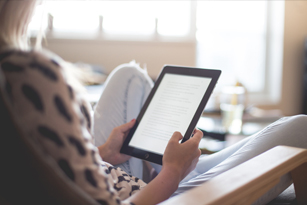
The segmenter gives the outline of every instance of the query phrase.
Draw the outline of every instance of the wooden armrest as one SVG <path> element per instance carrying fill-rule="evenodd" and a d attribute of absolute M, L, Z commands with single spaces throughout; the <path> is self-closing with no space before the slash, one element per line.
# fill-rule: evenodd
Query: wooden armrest
<path fill-rule="evenodd" d="M 298 204 L 307 204 L 307 154 L 307 150 L 298 148 L 283 146 L 278 146 L 271 149 L 219 175 L 204 183 L 200 186 L 192 189 L 186 192 L 171 198 L 161 203 L 162 205 L 175 204 L 191 204 L 195 205 L 202 204 L 218 205 L 237 204 L 251 204 L 257 199 L 277 184 L 282 176 L 290 172 L 294 183 Z"/>

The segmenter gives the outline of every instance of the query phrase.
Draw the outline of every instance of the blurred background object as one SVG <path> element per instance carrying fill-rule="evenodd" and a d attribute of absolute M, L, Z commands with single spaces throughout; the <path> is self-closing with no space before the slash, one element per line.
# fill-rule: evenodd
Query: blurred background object
<path fill-rule="evenodd" d="M 237 83 L 233 86 L 229 86 L 222 88 L 222 90 L 220 96 L 220 106 L 222 118 L 222 124 L 228 133 L 234 134 L 238 134 L 241 132 L 242 124 L 243 113 L 245 108 L 246 102 L 246 91 L 242 84 L 237 81 Z"/>

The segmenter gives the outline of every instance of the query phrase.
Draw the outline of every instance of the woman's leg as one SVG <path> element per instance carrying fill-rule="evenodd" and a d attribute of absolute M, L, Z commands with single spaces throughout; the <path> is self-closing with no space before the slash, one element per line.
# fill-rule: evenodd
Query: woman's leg
<path fill-rule="evenodd" d="M 307 148 L 307 115 L 298 115 L 296 116 L 283 118 L 270 125 L 260 132 L 250 137 L 246 143 L 239 149 L 221 163 L 204 173 L 186 182 L 181 184 L 177 190 L 174 195 L 181 193 L 189 189 L 199 185 L 204 182 L 256 156 L 278 145 L 284 145 L 297 147 L 302 148 Z M 292 183 L 289 175 L 285 175 L 281 180 L 279 184 L 272 189 L 255 202 L 255 204 L 265 204 L 273 199 Z"/>
<path fill-rule="evenodd" d="M 129 121 L 136 118 L 153 85 L 152 81 L 144 69 L 140 68 L 138 64 L 131 62 L 132 63 L 120 65 L 111 72 L 105 84 L 103 92 L 95 108 L 94 113 L 93 133 L 95 140 L 95 145 L 99 146 L 105 143 L 110 134 L 112 129 Z M 133 158 L 117 166 L 120 167 L 128 173 L 139 178 L 142 178 L 143 165 L 141 160 Z"/>

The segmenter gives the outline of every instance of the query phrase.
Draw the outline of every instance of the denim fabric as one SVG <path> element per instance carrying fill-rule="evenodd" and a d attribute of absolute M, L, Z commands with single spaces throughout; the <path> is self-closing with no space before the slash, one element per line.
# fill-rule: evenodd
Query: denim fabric
<path fill-rule="evenodd" d="M 150 91 L 153 86 L 153 82 L 147 74 L 146 70 L 142 69 L 138 64 L 131 62 L 132 63 L 120 65 L 111 72 L 105 84 L 103 92 L 95 108 L 94 113 L 93 133 L 95 140 L 95 145 L 99 146 L 105 143 L 113 128 L 121 125 L 137 117 L 138 114 Z M 142 160 L 135 158 L 131 158 L 129 161 L 116 166 L 121 168 L 128 173 L 139 178 L 142 178 Z"/>

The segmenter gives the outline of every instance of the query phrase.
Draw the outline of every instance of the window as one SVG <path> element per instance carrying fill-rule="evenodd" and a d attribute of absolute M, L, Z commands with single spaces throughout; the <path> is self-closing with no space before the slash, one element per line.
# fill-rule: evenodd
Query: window
<path fill-rule="evenodd" d="M 233 85 L 238 81 L 242 83 L 247 89 L 250 102 L 258 104 L 269 103 L 278 103 L 280 96 L 280 92 L 283 46 L 283 31 L 284 1 L 198 1 L 196 22 L 197 28 L 196 39 L 197 37 L 197 66 L 222 69 L 223 72 L 219 81 L 218 87 L 229 85 Z"/>
<path fill-rule="evenodd" d="M 256 103 L 267 101 L 275 104 L 279 99 L 282 59 L 283 17 L 284 1 L 191 1 L 45 1 L 45 5 L 39 6 L 30 26 L 32 32 L 37 31 L 40 26 L 43 13 L 47 14 L 43 21 L 42 28 L 46 29 L 47 37 L 60 38 L 83 38 L 99 40 L 134 40 L 148 42 L 164 41 L 191 42 L 196 42 L 197 46 L 195 65 L 199 67 L 221 69 L 223 72 L 217 88 L 227 85 L 233 85 L 237 81 L 241 82 L 248 90 L 252 101 Z"/>
<path fill-rule="evenodd" d="M 219 68 L 223 70 L 223 74 L 220 81 L 226 84 L 233 85 L 238 81 L 245 85 L 249 92 L 259 92 L 263 90 L 265 85 L 265 73 L 267 20 L 267 1 L 199 1 L 197 9 L 197 31 L 198 53 L 197 64 L 210 68 Z"/>
<path fill-rule="evenodd" d="M 52 17 L 52 26 L 48 27 L 54 32 L 70 33 L 70 35 L 78 35 L 78 33 L 89 33 L 98 32 L 99 28 L 106 34 L 125 36 L 153 35 L 156 33 L 162 36 L 187 36 L 190 32 L 190 11 L 191 3 L 188 1 L 45 1 L 43 5 L 39 6 L 30 26 L 32 32 L 38 29 L 43 10 Z M 43 28 L 47 28 L 45 23 Z"/>

